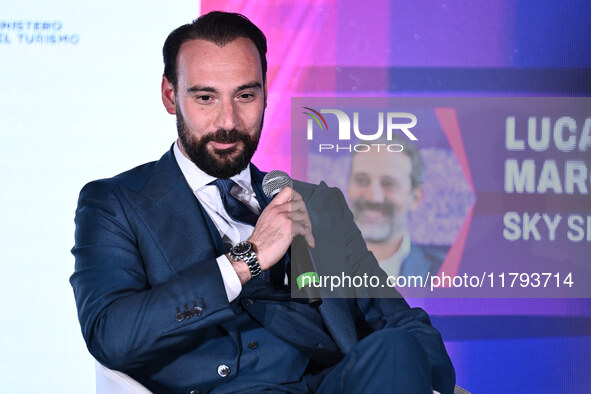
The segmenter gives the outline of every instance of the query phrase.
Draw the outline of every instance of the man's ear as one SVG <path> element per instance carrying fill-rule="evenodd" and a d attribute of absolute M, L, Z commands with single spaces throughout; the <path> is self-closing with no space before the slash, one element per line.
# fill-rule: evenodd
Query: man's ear
<path fill-rule="evenodd" d="M 419 185 L 411 191 L 412 195 L 412 200 L 410 208 L 410 210 L 414 210 L 418 207 L 424 196 L 424 189 L 422 185 Z"/>
<path fill-rule="evenodd" d="M 174 86 L 167 80 L 166 76 L 162 76 L 161 93 L 162 101 L 166 109 L 169 114 L 176 114 L 176 108 L 175 99 L 176 101 Z"/>
<path fill-rule="evenodd" d="M 267 100 L 268 94 L 267 87 L 267 83 L 265 80 L 264 85 L 264 108 L 268 107 L 267 106 Z"/>

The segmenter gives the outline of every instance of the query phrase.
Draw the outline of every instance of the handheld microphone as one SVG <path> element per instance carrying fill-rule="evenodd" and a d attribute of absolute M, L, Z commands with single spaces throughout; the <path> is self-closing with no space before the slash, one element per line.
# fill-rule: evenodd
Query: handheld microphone
<path fill-rule="evenodd" d="M 319 306 L 322 302 L 317 289 L 312 285 L 318 278 L 314 262 L 309 248 L 305 238 L 301 235 L 296 235 L 293 240 L 291 246 L 291 260 L 297 274 L 297 280 L 298 288 L 302 291 L 310 306 L 315 307 Z M 277 170 L 273 170 L 265 175 L 263 179 L 262 185 L 265 195 L 271 199 L 285 187 L 292 187 L 293 181 L 287 173 Z"/>

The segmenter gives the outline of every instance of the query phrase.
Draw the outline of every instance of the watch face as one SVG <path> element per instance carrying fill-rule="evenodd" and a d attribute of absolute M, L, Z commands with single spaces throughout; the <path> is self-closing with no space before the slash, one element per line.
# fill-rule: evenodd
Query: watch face
<path fill-rule="evenodd" d="M 248 242 L 244 241 L 246 242 L 241 242 L 237 244 L 232 247 L 232 253 L 238 256 L 242 256 L 248 253 L 252 250 L 252 245 Z"/>

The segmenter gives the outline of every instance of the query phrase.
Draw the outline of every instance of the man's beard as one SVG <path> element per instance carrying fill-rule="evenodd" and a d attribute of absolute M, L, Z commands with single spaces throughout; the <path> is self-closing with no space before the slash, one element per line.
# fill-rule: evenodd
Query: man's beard
<path fill-rule="evenodd" d="M 257 148 L 260 138 L 263 123 L 264 113 L 255 135 L 251 136 L 244 132 L 233 129 L 229 130 L 219 129 L 215 132 L 206 135 L 198 139 L 194 138 L 191 134 L 178 107 L 176 113 L 177 123 L 177 130 L 182 146 L 192 162 L 199 168 L 207 174 L 216 178 L 229 178 L 239 173 L 245 169 L 249 163 Z M 226 149 L 218 149 L 211 147 L 211 151 L 207 145 L 212 141 L 223 143 L 235 143 L 235 145 Z"/>
<path fill-rule="evenodd" d="M 363 199 L 359 199 L 353 202 L 353 210 L 356 223 L 361 231 L 364 239 L 368 242 L 379 243 L 387 242 L 395 231 L 396 231 L 402 226 L 396 223 L 396 214 L 394 205 L 388 201 L 380 202 L 381 203 L 367 201 Z"/>

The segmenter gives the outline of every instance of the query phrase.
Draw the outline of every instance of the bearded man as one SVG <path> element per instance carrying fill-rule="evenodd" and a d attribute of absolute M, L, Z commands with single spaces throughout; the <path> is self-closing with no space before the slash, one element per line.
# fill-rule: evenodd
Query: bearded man
<path fill-rule="evenodd" d="M 161 87 L 164 108 L 177 117 L 178 139 L 159 161 L 147 163 L 109 179 L 91 182 L 82 189 L 76 213 L 75 255 L 76 267 L 70 281 L 74 289 L 82 333 L 92 355 L 104 366 L 125 372 L 155 393 L 180 393 L 337 392 L 452 393 L 456 375 L 438 332 L 431 326 L 425 311 L 410 308 L 402 298 L 326 298 L 317 308 L 290 296 L 290 245 L 295 235 L 304 237 L 317 263 L 333 259 L 354 274 L 384 275 L 367 248 L 339 189 L 296 182 L 293 188 L 286 187 L 271 200 L 262 192 L 262 174 L 250 161 L 260 138 L 267 95 L 266 39 L 262 32 L 244 16 L 214 11 L 171 32 L 163 48 L 165 67 Z"/>

